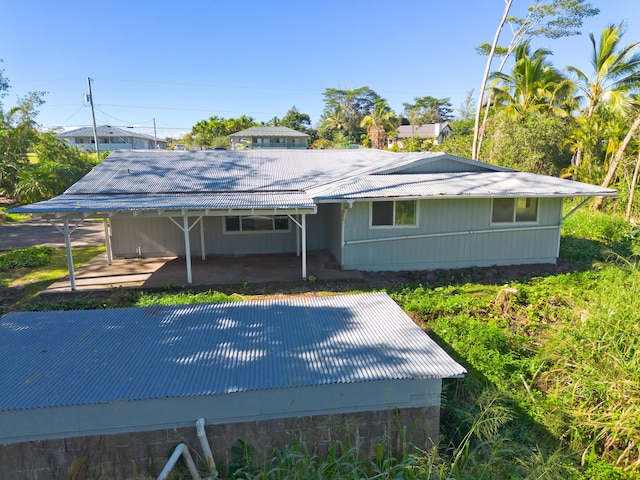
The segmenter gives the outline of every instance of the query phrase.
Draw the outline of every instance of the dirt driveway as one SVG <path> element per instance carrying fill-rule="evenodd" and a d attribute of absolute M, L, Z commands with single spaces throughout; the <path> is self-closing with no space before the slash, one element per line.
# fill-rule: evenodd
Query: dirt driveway
<path fill-rule="evenodd" d="M 0 224 L 0 251 L 5 251 L 15 249 L 33 247 L 39 245 L 48 245 L 56 247 L 64 247 L 64 237 L 62 233 L 57 230 L 46 220 L 29 220 L 24 222 Z M 104 228 L 102 222 L 98 222 L 91 220 L 84 220 L 71 235 L 72 246 L 95 246 L 104 245 Z M 72 229 L 75 223 L 69 225 Z M 61 221 L 57 224 L 61 227 Z"/>

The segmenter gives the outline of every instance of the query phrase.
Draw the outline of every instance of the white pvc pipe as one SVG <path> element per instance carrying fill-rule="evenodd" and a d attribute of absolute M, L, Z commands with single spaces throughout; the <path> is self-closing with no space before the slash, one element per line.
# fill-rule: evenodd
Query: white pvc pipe
<path fill-rule="evenodd" d="M 199 439 L 204 456 L 210 471 L 213 475 L 213 477 L 217 478 L 218 474 L 215 463 L 209 443 L 206 435 L 205 428 L 205 422 L 204 418 L 199 418 L 196 423 L 196 428 L 198 439 Z"/>
<path fill-rule="evenodd" d="M 181 443 L 175 449 L 164 468 L 158 477 L 158 480 L 165 480 L 171 472 L 179 458 L 183 456 L 192 477 L 196 480 L 202 480 L 202 479 L 189 452 L 187 444 Z"/>

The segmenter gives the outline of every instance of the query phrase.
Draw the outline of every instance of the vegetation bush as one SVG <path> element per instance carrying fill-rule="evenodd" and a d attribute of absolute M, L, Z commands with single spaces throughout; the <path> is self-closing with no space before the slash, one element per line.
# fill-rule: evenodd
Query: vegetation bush
<path fill-rule="evenodd" d="M 38 246 L 32 248 L 12 250 L 6 253 L 0 254 L 0 271 L 6 271 L 17 268 L 32 268 L 44 266 L 50 263 L 55 250 L 53 247 L 45 246 Z"/>

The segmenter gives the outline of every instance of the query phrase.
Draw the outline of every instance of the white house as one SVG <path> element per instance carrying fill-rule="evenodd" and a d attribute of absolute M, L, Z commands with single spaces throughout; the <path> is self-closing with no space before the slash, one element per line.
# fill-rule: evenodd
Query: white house
<path fill-rule="evenodd" d="M 292 129 L 287 127 L 249 127 L 251 128 L 234 133 L 230 135 L 232 150 L 245 149 L 306 149 L 306 141 L 309 135 Z"/>
<path fill-rule="evenodd" d="M 395 142 L 402 146 L 403 140 L 416 136 L 424 139 L 429 138 L 433 139 L 434 144 L 442 144 L 444 140 L 451 134 L 451 128 L 448 122 L 442 122 L 440 123 L 417 125 L 402 125 L 397 128 L 395 136 L 396 137 L 390 136 L 388 140 L 388 146 L 391 147 Z"/>
<path fill-rule="evenodd" d="M 98 142 L 98 146 L 100 151 L 143 149 L 155 149 L 157 144 L 158 149 L 166 148 L 166 141 L 158 139 L 153 136 L 107 125 L 96 127 Z M 95 144 L 94 132 L 92 127 L 83 127 L 55 134 L 56 137 L 64 140 L 71 145 L 83 150 L 95 150 Z"/>

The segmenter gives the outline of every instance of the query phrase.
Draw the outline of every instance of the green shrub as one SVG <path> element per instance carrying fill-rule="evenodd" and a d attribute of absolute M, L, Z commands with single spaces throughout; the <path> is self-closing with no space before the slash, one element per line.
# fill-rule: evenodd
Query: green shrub
<path fill-rule="evenodd" d="M 44 266 L 50 263 L 55 250 L 53 247 L 45 246 L 37 246 L 37 247 L 22 249 L 18 249 L 12 250 L 6 253 L 0 254 L 0 271 L 6 271 L 17 268 L 34 268 Z"/>

